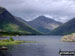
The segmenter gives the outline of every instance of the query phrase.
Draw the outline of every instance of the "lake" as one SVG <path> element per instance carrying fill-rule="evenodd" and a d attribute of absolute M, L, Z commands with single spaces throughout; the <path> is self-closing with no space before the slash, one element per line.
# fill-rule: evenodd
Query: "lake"
<path fill-rule="evenodd" d="M 22 36 L 18 37 L 14 37 L 15 40 L 20 40 L 33 41 L 37 41 L 37 43 L 25 43 L 17 45 L 13 45 L 7 46 L 10 48 L 6 51 L 0 51 L 0 56 L 59 56 L 59 51 L 60 49 L 66 51 L 72 51 L 70 50 L 74 51 L 75 49 L 75 43 L 73 42 L 61 42 L 61 37 L 63 36 Z"/>

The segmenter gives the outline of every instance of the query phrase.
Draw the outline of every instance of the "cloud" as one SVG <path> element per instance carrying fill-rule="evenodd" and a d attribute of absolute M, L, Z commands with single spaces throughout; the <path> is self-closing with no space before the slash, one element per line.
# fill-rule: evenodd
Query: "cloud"
<path fill-rule="evenodd" d="M 49 15 L 43 15 L 45 16 L 53 19 L 53 16 Z"/>
<path fill-rule="evenodd" d="M 53 17 L 53 19 L 58 20 L 64 22 L 68 21 L 65 19 L 69 19 L 68 20 L 75 16 L 75 1 L 73 0 L 17 0 L 19 1 L 15 0 L 1 0 L 0 3 L 0 5 L 8 9 L 13 15 L 21 17 L 25 19 L 26 20 L 31 20 L 35 18 L 40 15 L 48 15 L 49 17 Z"/>
<path fill-rule="evenodd" d="M 59 18 L 55 20 L 65 23 L 66 21 L 67 19 L 67 21 L 71 19 L 67 17 L 69 16 L 59 16 L 61 17 L 57 17 Z"/>

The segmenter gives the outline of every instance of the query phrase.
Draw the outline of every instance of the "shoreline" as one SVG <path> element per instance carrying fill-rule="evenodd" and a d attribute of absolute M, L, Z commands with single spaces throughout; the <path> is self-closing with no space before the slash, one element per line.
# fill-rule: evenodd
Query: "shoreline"
<path fill-rule="evenodd" d="M 61 40 L 61 41 L 66 42 L 75 42 L 75 33 L 71 33 L 73 34 L 63 36 Z"/>

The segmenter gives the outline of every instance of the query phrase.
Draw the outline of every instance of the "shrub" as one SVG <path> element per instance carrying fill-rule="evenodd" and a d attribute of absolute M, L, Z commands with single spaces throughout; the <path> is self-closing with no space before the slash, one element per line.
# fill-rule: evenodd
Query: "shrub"
<path fill-rule="evenodd" d="M 14 40 L 11 36 L 9 40 L 11 41 L 15 41 Z"/>

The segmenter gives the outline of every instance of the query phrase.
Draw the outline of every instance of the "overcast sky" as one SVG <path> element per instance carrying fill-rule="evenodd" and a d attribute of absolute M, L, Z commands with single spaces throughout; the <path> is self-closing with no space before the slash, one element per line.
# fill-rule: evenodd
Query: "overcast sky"
<path fill-rule="evenodd" d="M 65 22 L 69 20 L 74 17 L 75 17 L 75 1 L 73 0 L 0 0 L 0 6 L 2 6 L 6 8 L 7 10 L 8 8 L 8 12 L 9 11 L 14 15 L 22 18 L 26 20 L 31 20 L 41 15 L 45 15 L 46 16 L 54 19 L 62 22 Z"/>

